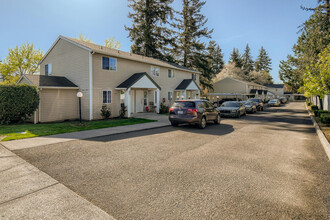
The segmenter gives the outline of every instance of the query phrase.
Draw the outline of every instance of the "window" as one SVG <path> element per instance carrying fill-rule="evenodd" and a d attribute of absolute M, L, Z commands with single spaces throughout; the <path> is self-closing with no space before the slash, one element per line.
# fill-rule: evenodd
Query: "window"
<path fill-rule="evenodd" d="M 52 74 L 52 64 L 46 64 L 45 67 L 45 75 L 48 76 Z"/>
<path fill-rule="evenodd" d="M 109 105 L 112 101 L 112 91 L 103 91 L 103 104 L 105 104 L 109 103 Z"/>
<path fill-rule="evenodd" d="M 168 78 L 174 78 L 174 71 L 171 69 L 169 69 L 168 72 Z"/>
<path fill-rule="evenodd" d="M 195 80 L 196 80 L 196 74 L 192 74 L 192 79 Z"/>
<path fill-rule="evenodd" d="M 154 76 L 159 77 L 160 75 L 160 67 L 156 66 L 151 66 L 151 76 Z"/>
<path fill-rule="evenodd" d="M 102 69 L 107 70 L 111 70 L 116 71 L 117 69 L 116 62 L 117 64 L 117 59 L 108 57 L 102 57 Z"/>
<path fill-rule="evenodd" d="M 148 95 L 147 91 L 144 91 L 144 106 L 147 106 L 147 95 Z"/>
<path fill-rule="evenodd" d="M 172 97 L 173 93 L 172 92 L 168 92 L 168 100 L 172 100 Z"/>

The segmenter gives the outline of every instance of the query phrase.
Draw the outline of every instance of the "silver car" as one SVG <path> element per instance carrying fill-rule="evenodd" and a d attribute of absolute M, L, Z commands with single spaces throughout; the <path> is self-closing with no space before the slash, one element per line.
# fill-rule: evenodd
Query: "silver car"
<path fill-rule="evenodd" d="M 277 107 L 281 105 L 281 103 L 279 99 L 273 99 L 268 102 L 268 106 L 276 106 Z"/>
<path fill-rule="evenodd" d="M 241 102 L 246 108 L 246 112 L 249 113 L 253 113 L 257 112 L 257 108 L 254 102 L 246 101 L 241 101 Z"/>
<path fill-rule="evenodd" d="M 237 101 L 229 101 L 225 102 L 219 107 L 216 109 L 220 111 L 220 115 L 222 116 L 235 117 L 240 118 L 241 115 L 246 115 L 246 107 L 241 103 Z"/>

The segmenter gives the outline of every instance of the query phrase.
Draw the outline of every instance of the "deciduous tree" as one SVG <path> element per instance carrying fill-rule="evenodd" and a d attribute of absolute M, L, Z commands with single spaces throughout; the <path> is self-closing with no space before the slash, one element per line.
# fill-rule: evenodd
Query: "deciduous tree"
<path fill-rule="evenodd" d="M 33 74 L 39 71 L 39 67 L 38 62 L 43 58 L 43 52 L 39 49 L 35 49 L 33 44 L 27 43 L 20 47 L 16 46 L 14 49 L 10 49 L 6 58 L 0 64 L 0 73 L 4 81 L 3 84 L 10 84 L 15 83 L 20 76 L 24 74 Z"/>

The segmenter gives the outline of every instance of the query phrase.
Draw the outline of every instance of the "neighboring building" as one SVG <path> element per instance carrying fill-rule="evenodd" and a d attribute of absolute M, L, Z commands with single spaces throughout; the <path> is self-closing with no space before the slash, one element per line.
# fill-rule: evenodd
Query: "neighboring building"
<path fill-rule="evenodd" d="M 44 122 L 78 118 L 78 98 L 74 98 L 79 90 L 83 93 L 82 102 L 82 118 L 85 120 L 101 119 L 100 111 L 103 104 L 107 105 L 111 111 L 111 117 L 118 117 L 122 103 L 127 107 L 127 115 L 128 117 L 137 112 L 144 112 L 147 108 L 158 112 L 161 102 L 167 105 L 171 105 L 175 99 L 188 98 L 199 98 L 200 92 L 200 73 L 182 66 L 152 58 L 121 51 L 63 36 L 59 36 L 52 46 L 44 56 L 40 62 L 40 73 L 39 80 L 54 81 L 56 77 L 61 77 L 76 86 L 75 87 L 65 88 L 64 84 L 53 84 L 46 86 L 42 83 L 37 84 L 28 80 L 32 76 L 23 76 L 17 83 L 28 83 L 41 87 L 41 95 L 38 122 Z M 42 97 L 47 94 L 48 96 L 47 101 Z M 67 111 L 71 114 L 62 114 L 62 111 Z M 69 96 L 71 101 L 66 100 Z"/>
<path fill-rule="evenodd" d="M 277 98 L 282 97 L 284 96 L 285 88 L 284 84 L 266 84 L 264 85 L 268 88 L 266 89 L 273 94 L 274 94 L 274 97 L 272 98 Z"/>
<path fill-rule="evenodd" d="M 239 98 L 243 100 L 245 100 L 249 98 L 256 97 L 264 99 L 266 99 L 267 95 L 267 92 L 266 87 L 255 83 L 236 79 L 231 77 L 227 77 L 218 81 L 213 84 L 213 92 L 208 94 L 211 101 L 213 101 L 217 99 L 226 98 Z"/>

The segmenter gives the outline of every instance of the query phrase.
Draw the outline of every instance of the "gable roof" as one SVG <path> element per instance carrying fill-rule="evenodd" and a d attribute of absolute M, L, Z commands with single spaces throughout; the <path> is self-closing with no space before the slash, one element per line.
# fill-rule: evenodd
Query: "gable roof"
<path fill-rule="evenodd" d="M 226 77 L 224 78 L 219 80 L 215 82 L 214 83 L 214 84 L 226 79 L 228 79 L 243 83 L 250 85 L 257 86 L 265 87 L 265 86 L 252 82 L 245 81 L 230 77 Z"/>
<path fill-rule="evenodd" d="M 119 85 L 116 89 L 127 89 L 134 85 L 137 82 L 143 77 L 146 76 L 157 88 L 161 90 L 161 88 L 149 75 L 145 72 L 139 72 L 141 73 L 136 73 L 131 76 Z"/>
<path fill-rule="evenodd" d="M 60 39 L 64 40 L 90 52 L 94 52 L 115 57 L 120 58 L 146 63 L 154 65 L 157 65 L 169 68 L 186 71 L 193 73 L 201 74 L 199 72 L 177 64 L 153 58 L 126 52 L 96 44 L 83 41 L 76 39 L 63 36 L 60 35 L 51 47 L 46 53 L 39 63 L 40 64 L 47 56 Z"/>
<path fill-rule="evenodd" d="M 32 84 L 32 85 L 40 87 L 54 87 L 73 88 L 79 88 L 78 86 L 73 83 L 65 77 L 57 76 L 51 76 L 39 75 L 35 75 L 25 74 L 24 76 L 23 74 L 17 82 L 20 82 L 22 78 L 24 78 Z"/>
<path fill-rule="evenodd" d="M 197 87 L 200 91 L 200 88 L 197 84 L 193 79 L 184 79 L 177 87 L 175 90 L 186 90 L 187 88 L 192 82 L 196 84 Z"/>
<path fill-rule="evenodd" d="M 266 87 L 273 88 L 284 88 L 284 84 L 265 84 Z"/>

